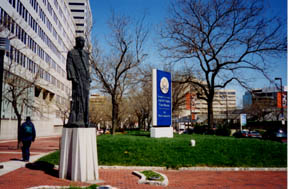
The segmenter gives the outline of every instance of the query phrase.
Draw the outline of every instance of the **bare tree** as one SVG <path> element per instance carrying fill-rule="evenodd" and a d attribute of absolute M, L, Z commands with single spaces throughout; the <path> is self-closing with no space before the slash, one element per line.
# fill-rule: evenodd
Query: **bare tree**
<path fill-rule="evenodd" d="M 68 120 L 70 111 L 70 108 L 69 101 L 64 101 L 66 102 L 56 102 L 56 111 L 59 116 L 62 119 L 63 123 L 63 127 L 66 123 L 66 120 Z"/>
<path fill-rule="evenodd" d="M 268 106 L 265 104 L 258 103 L 254 103 L 249 107 L 245 109 L 244 108 L 245 113 L 246 113 L 250 116 L 250 120 L 261 121 L 265 121 L 265 116 L 275 114 L 275 108 L 270 107 L 272 106 Z M 278 117 L 276 116 L 271 116 L 274 117 Z"/>
<path fill-rule="evenodd" d="M 152 85 L 151 81 L 148 82 L 143 82 L 142 85 L 141 90 L 136 91 L 132 92 L 129 98 L 130 100 L 130 105 L 133 109 L 133 111 L 137 118 L 138 122 L 139 128 L 145 130 L 150 129 L 145 127 L 151 124 L 152 120 Z"/>
<path fill-rule="evenodd" d="M 134 108 L 134 104 L 132 104 L 131 97 L 133 93 L 134 92 L 128 91 L 129 95 L 125 96 L 122 100 L 120 105 L 119 118 L 120 122 L 121 120 L 121 125 L 123 130 L 130 129 L 134 124 L 136 119 L 135 118 L 133 110 Z"/>
<path fill-rule="evenodd" d="M 6 61 L 4 62 L 3 83 L 2 99 L 7 102 L 7 104 L 11 105 L 14 112 L 17 118 L 17 135 L 18 143 L 17 147 L 19 148 L 19 133 L 22 120 L 24 115 L 30 111 L 30 114 L 35 113 L 42 113 L 37 105 L 34 99 L 34 91 L 36 86 L 40 85 L 41 80 L 41 76 L 43 76 L 43 69 L 35 63 L 37 61 L 36 54 L 32 53 L 28 55 L 21 53 L 29 48 L 24 43 L 23 40 L 27 40 L 27 36 L 23 35 L 23 29 L 18 28 L 18 32 L 17 33 L 16 24 L 17 20 L 15 21 L 9 16 L 5 17 L 0 19 L 0 31 L 1 35 L 7 36 L 10 41 L 10 47 L 9 52 L 6 52 Z M 21 44 L 17 39 L 17 38 L 23 42 Z M 21 33 L 19 30 L 22 30 L 22 36 Z M 30 31 L 30 28 L 26 29 Z M 17 24 L 20 25 L 21 23 Z"/>
<path fill-rule="evenodd" d="M 99 123 L 102 128 L 104 127 L 106 127 L 106 125 L 102 123 L 109 122 L 111 119 L 111 104 L 106 97 L 102 97 L 102 101 L 101 99 L 100 102 L 95 103 L 95 101 L 90 101 L 92 100 L 90 97 L 89 114 L 89 119 L 91 123 L 97 126 Z M 107 128 L 103 128 L 105 129 Z"/>
<path fill-rule="evenodd" d="M 244 87 L 249 87 L 247 70 L 258 71 L 266 77 L 268 64 L 274 65 L 267 57 L 283 55 L 286 51 L 286 34 L 284 23 L 277 17 L 269 18 L 265 13 L 263 1 L 253 0 L 254 1 L 238 0 L 210 0 L 206 1 L 196 0 L 178 0 L 171 5 L 171 17 L 167 21 L 166 27 L 162 30 L 161 34 L 163 41 L 161 47 L 166 57 L 178 62 L 182 61 L 188 63 L 191 67 L 190 71 L 197 79 L 186 80 L 197 86 L 197 97 L 206 101 L 208 108 L 208 123 L 211 128 L 213 124 L 213 100 L 216 88 L 223 88 L 232 82 L 237 82 Z"/>
<path fill-rule="evenodd" d="M 19 64 L 11 60 L 9 64 L 5 68 L 3 80 L 4 82 L 3 99 L 13 106 L 12 107 L 17 118 L 17 133 L 18 145 L 19 143 L 19 134 L 22 118 L 25 111 L 30 110 L 34 112 L 39 112 L 39 110 L 34 102 L 34 87 L 38 84 L 40 77 L 38 72 L 34 74 L 29 73 L 29 71 L 25 69 Z M 17 75 L 23 75 L 28 77 L 24 78 Z M 11 53 L 10 56 L 14 56 Z"/>
<path fill-rule="evenodd" d="M 129 84 L 135 81 L 133 80 L 136 69 L 144 59 L 146 55 L 144 54 L 143 50 L 143 46 L 147 36 L 148 30 L 144 26 L 144 18 L 137 22 L 133 23 L 130 18 L 123 16 L 117 16 L 114 13 L 108 23 L 111 30 L 111 34 L 109 37 L 108 45 L 110 48 L 109 54 L 106 56 L 100 53 L 99 49 L 94 49 L 93 53 L 92 68 L 92 74 L 94 74 L 98 87 L 101 91 L 110 95 L 112 104 L 112 130 L 111 134 L 114 134 L 117 126 L 119 126 L 119 107 L 122 98 L 129 87 Z"/>
<path fill-rule="evenodd" d="M 173 115 L 177 115 L 179 111 L 181 111 L 186 104 L 186 94 L 190 92 L 190 88 L 189 83 L 188 85 L 186 81 L 187 77 L 183 74 L 185 73 L 177 72 L 177 71 L 173 73 L 172 78 L 172 111 Z"/>

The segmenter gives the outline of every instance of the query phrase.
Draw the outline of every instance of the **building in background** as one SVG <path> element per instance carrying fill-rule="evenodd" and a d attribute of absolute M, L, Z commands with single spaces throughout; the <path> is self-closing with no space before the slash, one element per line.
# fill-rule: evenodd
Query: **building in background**
<path fill-rule="evenodd" d="M 275 87 L 265 87 L 267 88 L 257 89 L 253 89 L 250 93 L 250 91 L 245 92 L 244 96 L 243 97 L 243 108 L 247 110 L 250 115 L 250 117 L 256 117 L 253 119 L 266 120 L 278 120 L 280 119 L 281 107 L 281 94 L 280 90 Z M 282 96 L 284 97 L 282 100 L 282 106 L 285 111 L 283 112 L 284 114 L 283 119 L 287 117 L 287 105 L 287 91 L 283 90 L 283 92 Z"/>
<path fill-rule="evenodd" d="M 89 0 L 68 0 L 69 7 L 74 21 L 75 23 L 75 29 L 76 35 L 81 35 L 86 36 L 90 35 L 92 24 L 92 16 L 90 7 Z"/>
<path fill-rule="evenodd" d="M 92 48 L 91 43 L 91 38 L 90 40 L 91 35 L 90 35 L 92 27 L 92 14 L 91 12 L 89 0 L 67 0 L 71 13 L 73 19 L 75 24 L 75 32 L 77 36 L 83 36 L 86 40 L 87 41 L 86 46 L 88 51 L 90 52 Z"/>
<path fill-rule="evenodd" d="M 204 122 L 207 120 L 208 116 L 207 117 L 208 113 L 207 105 L 206 101 L 197 98 L 196 94 L 192 92 L 187 92 L 186 95 L 186 101 L 185 108 L 182 108 L 182 110 L 179 115 L 179 118 L 180 122 Z M 229 120 L 229 112 L 233 112 L 236 108 L 236 91 L 234 90 L 226 90 L 222 89 L 224 90 L 216 90 L 215 93 L 213 104 L 213 109 L 214 121 L 216 122 L 220 122 L 225 120 Z"/>
<path fill-rule="evenodd" d="M 262 89 L 253 89 L 251 92 L 247 91 L 246 91 L 243 97 L 243 107 L 245 108 L 249 107 L 253 104 L 259 104 L 257 105 L 265 106 L 271 108 L 275 108 L 277 104 L 277 94 L 278 90 L 275 88 L 264 88 Z"/>
<path fill-rule="evenodd" d="M 23 83 L 28 82 L 37 74 L 39 74 L 39 80 L 36 85 L 25 90 L 25 92 L 33 104 L 37 107 L 37 111 L 33 111 L 26 106 L 22 115 L 23 120 L 27 116 L 31 116 L 36 128 L 38 136 L 46 136 L 57 135 L 61 133 L 63 123 L 59 109 L 60 105 L 67 107 L 71 92 L 71 83 L 66 78 L 66 58 L 68 50 L 72 49 L 75 44 L 75 38 L 80 30 L 85 32 L 85 29 L 81 28 L 83 25 L 72 15 L 70 10 L 72 5 L 68 5 L 70 1 L 66 0 L 1 0 L 0 5 L 0 22 L 1 34 L 8 35 L 10 39 L 10 49 L 4 58 L 4 71 L 12 75 L 15 75 L 22 79 Z M 2 97 L 2 105 L 0 139 L 16 138 L 17 134 L 17 122 L 15 114 L 11 104 Z M 92 18 L 90 8 L 89 1 L 85 1 L 84 11 L 85 17 L 92 22 Z M 8 67 L 12 65 L 18 67 L 12 71 Z M 3 81 L 3 86 L 7 88 L 7 82 Z"/>
<path fill-rule="evenodd" d="M 251 92 L 248 91 L 247 90 L 243 96 L 243 108 L 247 108 L 251 106 L 252 104 L 252 96 Z"/>

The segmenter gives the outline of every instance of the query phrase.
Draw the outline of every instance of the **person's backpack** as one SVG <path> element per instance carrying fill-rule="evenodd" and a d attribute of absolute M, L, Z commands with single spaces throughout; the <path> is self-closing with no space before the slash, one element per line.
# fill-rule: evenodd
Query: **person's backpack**
<path fill-rule="evenodd" d="M 32 129 L 33 131 L 32 126 L 31 124 L 27 124 L 24 128 L 24 132 L 26 136 L 28 135 L 32 135 L 32 131 L 33 133 Z"/>

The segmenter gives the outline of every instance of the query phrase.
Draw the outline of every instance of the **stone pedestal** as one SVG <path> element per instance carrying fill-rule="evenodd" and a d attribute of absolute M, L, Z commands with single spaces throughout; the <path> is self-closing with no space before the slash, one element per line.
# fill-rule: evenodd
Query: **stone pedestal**
<path fill-rule="evenodd" d="M 153 138 L 163 138 L 161 137 L 173 138 L 173 127 L 154 127 L 150 129 L 150 137 Z"/>
<path fill-rule="evenodd" d="M 82 182 L 87 181 L 98 180 L 99 179 L 98 166 L 97 147 L 96 140 L 96 128 L 63 128 L 62 134 L 61 147 L 61 152 L 59 172 L 59 178 L 69 179 L 73 181 L 80 181 Z"/>

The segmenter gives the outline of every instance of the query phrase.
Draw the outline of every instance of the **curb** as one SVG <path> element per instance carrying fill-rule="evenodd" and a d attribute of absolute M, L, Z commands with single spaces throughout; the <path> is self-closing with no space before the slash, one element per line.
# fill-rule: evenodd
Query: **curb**
<path fill-rule="evenodd" d="M 179 170 L 183 170 L 200 171 L 287 171 L 287 168 L 263 168 L 245 167 L 181 167 L 183 168 L 179 168 Z"/>
<path fill-rule="evenodd" d="M 133 170 L 167 170 L 167 168 L 165 167 L 156 167 L 140 166 L 111 166 L 99 165 L 99 169 L 118 169 Z"/>
<path fill-rule="evenodd" d="M 246 167 L 184 167 L 177 169 L 172 169 L 164 167 L 156 167 L 138 166 L 101 166 L 100 164 L 99 168 L 102 169 L 117 169 L 136 170 L 175 170 L 175 171 L 179 170 L 183 171 L 187 170 L 192 171 L 287 171 L 287 168 L 277 168 L 273 167 L 269 168 L 264 168 Z"/>
<path fill-rule="evenodd" d="M 68 189 L 72 187 L 70 186 L 56 186 L 42 185 L 44 186 L 39 186 L 27 188 L 28 189 Z M 113 187 L 109 185 L 106 185 L 102 186 L 96 187 L 96 189 L 118 189 L 115 187 Z M 88 188 L 85 186 L 80 187 L 82 186 L 80 186 L 79 188 Z"/>

